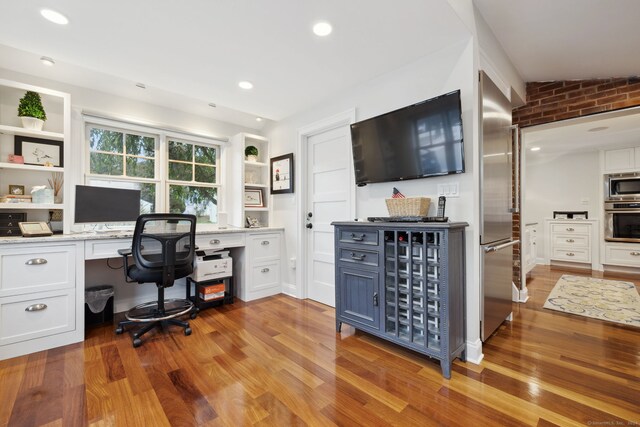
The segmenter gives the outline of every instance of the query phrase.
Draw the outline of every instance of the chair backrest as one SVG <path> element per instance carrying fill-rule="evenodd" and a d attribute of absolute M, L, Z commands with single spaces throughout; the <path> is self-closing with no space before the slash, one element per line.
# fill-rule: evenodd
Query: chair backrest
<path fill-rule="evenodd" d="M 138 217 L 135 228 L 132 245 L 132 255 L 138 269 L 142 272 L 162 272 L 162 284 L 157 283 L 165 287 L 172 286 L 174 280 L 186 276 L 192 272 L 195 249 L 195 239 L 196 219 L 195 215 L 155 213 L 156 214 L 143 214 Z"/>

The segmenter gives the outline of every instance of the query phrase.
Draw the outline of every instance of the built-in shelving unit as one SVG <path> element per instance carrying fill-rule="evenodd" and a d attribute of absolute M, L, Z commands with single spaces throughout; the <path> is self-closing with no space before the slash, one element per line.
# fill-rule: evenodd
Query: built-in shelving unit
<path fill-rule="evenodd" d="M 63 210 L 63 232 L 70 232 L 71 217 L 69 208 L 70 204 L 71 180 L 64 167 L 71 163 L 70 134 L 70 94 L 7 80 L 0 79 L 0 195 L 8 194 L 10 185 L 23 186 L 26 194 L 30 193 L 32 187 L 44 185 L 49 188 L 48 182 L 53 173 L 63 173 L 64 185 L 55 203 L 0 203 L 0 210 L 5 213 L 10 212 L 25 213 L 27 221 L 48 221 L 50 210 Z M 8 161 L 9 155 L 15 154 L 15 142 L 16 136 L 56 142 L 61 142 L 62 165 L 58 167 L 12 163 Z M 40 94 L 48 118 L 42 131 L 23 128 L 17 113 L 18 101 L 29 90 Z"/>

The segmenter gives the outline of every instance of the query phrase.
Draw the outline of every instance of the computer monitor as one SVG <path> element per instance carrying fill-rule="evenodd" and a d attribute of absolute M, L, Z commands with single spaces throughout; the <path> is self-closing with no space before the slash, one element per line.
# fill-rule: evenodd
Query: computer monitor
<path fill-rule="evenodd" d="M 75 223 L 110 223 L 132 221 L 136 221 L 140 213 L 140 190 L 124 189 L 76 185 L 75 210 Z"/>

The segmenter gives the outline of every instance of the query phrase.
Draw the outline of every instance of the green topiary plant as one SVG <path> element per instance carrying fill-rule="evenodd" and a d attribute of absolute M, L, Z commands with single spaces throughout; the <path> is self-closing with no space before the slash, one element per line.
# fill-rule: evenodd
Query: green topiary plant
<path fill-rule="evenodd" d="M 258 149 L 254 146 L 250 146 L 252 145 L 245 147 L 245 156 L 251 156 L 249 155 L 258 156 Z"/>
<path fill-rule="evenodd" d="M 42 104 L 40 95 L 36 92 L 31 91 L 27 91 L 25 95 L 20 99 L 18 109 L 18 117 L 31 117 L 45 121 L 47 119 L 45 111 Z"/>

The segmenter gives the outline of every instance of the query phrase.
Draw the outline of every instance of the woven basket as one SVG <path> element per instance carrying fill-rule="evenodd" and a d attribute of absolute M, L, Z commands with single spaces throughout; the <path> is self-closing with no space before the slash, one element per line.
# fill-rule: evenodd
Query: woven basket
<path fill-rule="evenodd" d="M 430 199 L 425 197 L 413 197 L 411 198 L 402 198 L 394 199 L 392 198 L 386 199 L 387 208 L 390 216 L 426 216 L 429 208 Z"/>

